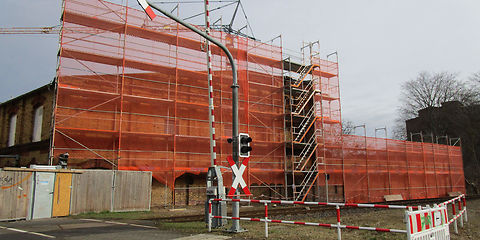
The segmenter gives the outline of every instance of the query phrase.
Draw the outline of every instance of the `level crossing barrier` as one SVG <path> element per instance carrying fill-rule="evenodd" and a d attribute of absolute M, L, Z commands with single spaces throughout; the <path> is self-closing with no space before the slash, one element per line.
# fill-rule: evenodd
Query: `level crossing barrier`
<path fill-rule="evenodd" d="M 233 199 L 210 199 L 208 202 L 208 231 L 210 232 L 212 228 L 212 219 L 224 219 L 248 221 L 263 222 L 265 225 L 265 237 L 268 238 L 268 229 L 269 223 L 277 223 L 324 227 L 337 229 L 337 236 L 339 240 L 341 239 L 341 229 L 365 230 L 369 231 L 386 232 L 406 234 L 408 240 L 433 239 L 449 239 L 449 225 L 456 222 L 459 217 L 461 220 L 461 225 L 463 228 L 463 222 L 462 215 L 467 222 L 465 194 L 436 205 L 432 208 L 427 205 L 426 207 L 418 206 L 391 205 L 377 204 L 367 204 L 319 202 L 292 201 L 278 200 Z M 341 224 L 341 217 L 340 208 L 343 207 L 372 208 L 395 209 L 406 209 L 405 216 L 406 230 L 398 229 L 381 228 L 360 226 L 354 226 Z M 268 215 L 268 204 L 299 205 L 334 206 L 336 210 L 336 218 L 337 222 L 334 224 L 281 220 L 271 219 Z M 212 202 L 233 202 L 256 203 L 264 205 L 264 218 L 259 218 L 236 217 L 224 216 L 214 216 L 212 212 Z M 448 220 L 447 205 L 451 203 L 453 212 L 452 219 Z M 458 206 L 459 213 L 456 215 L 456 206 Z M 455 233 L 459 233 L 455 225 Z"/>
<path fill-rule="evenodd" d="M 419 207 L 411 206 L 394 205 L 372 204 L 362 204 L 342 203 L 320 202 L 289 201 L 279 200 L 263 200 L 241 199 L 211 199 L 209 203 L 208 230 L 211 231 L 211 223 L 213 218 L 220 219 L 241 220 L 248 221 L 265 222 L 265 237 L 268 237 L 268 223 L 277 223 L 292 224 L 332 228 L 336 228 L 338 239 L 341 239 L 341 229 L 351 229 L 384 232 L 401 233 L 405 234 L 406 230 L 393 229 L 358 226 L 344 225 L 341 224 L 341 220 L 340 207 L 347 207 L 370 208 L 406 209 L 410 208 L 415 209 Z M 300 205 L 332 206 L 336 208 L 337 223 L 333 224 L 306 222 L 282 220 L 276 220 L 268 217 L 268 204 Z M 264 214 L 264 218 L 249 218 L 241 217 L 219 216 L 214 216 L 212 213 L 212 201 L 222 202 L 220 201 L 230 202 L 234 202 L 257 203 L 264 204 L 265 208 Z"/>
<path fill-rule="evenodd" d="M 451 205 L 452 213 L 452 217 L 453 218 L 448 221 L 448 225 L 452 224 L 453 223 L 454 232 L 458 235 L 458 231 L 457 220 L 460 220 L 460 225 L 463 229 L 464 224 L 464 220 L 466 223 L 468 220 L 467 216 L 466 199 L 465 194 L 461 194 L 461 195 L 449 200 L 442 203 L 440 204 L 446 207 L 448 213 L 448 207 L 449 203 Z"/>

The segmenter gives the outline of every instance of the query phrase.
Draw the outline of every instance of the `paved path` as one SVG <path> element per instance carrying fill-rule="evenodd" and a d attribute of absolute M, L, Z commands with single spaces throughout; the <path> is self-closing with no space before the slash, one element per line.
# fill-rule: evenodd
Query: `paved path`
<path fill-rule="evenodd" d="M 55 218 L 57 219 L 43 219 L 28 221 L 4 222 L 0 222 L 0 239 L 19 240 L 55 239 L 78 240 L 82 239 L 101 240 L 108 240 L 112 239 L 119 240 L 174 239 L 188 240 L 191 239 L 209 239 L 214 240 L 227 239 L 230 237 L 206 234 L 193 235 L 193 236 L 187 234 L 157 229 L 151 221 L 112 221 L 88 219 Z"/>

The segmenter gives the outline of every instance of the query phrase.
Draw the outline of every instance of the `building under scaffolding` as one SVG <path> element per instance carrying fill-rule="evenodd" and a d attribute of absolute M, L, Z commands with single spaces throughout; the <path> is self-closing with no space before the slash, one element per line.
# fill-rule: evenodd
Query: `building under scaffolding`
<path fill-rule="evenodd" d="M 152 22 L 142 11 L 100 0 L 65 0 L 62 18 L 62 25 L 50 158 L 69 151 L 72 161 L 103 161 L 114 169 L 152 171 L 155 179 L 165 187 L 157 200 L 175 204 L 192 203 L 196 192 L 199 202 L 204 198 L 204 178 L 210 163 L 209 139 L 207 70 L 205 62 L 205 43 L 202 38 L 169 19 L 158 17 Z M 246 176 L 247 183 L 256 197 L 304 200 L 311 199 L 344 202 L 376 202 L 384 200 L 385 195 L 401 195 L 405 199 L 446 196 L 449 192 L 465 192 L 461 147 L 360 136 L 342 135 L 337 55 L 332 55 L 326 60 L 320 58 L 317 43 L 305 45 L 301 58 L 288 57 L 280 44 L 265 43 L 219 31 L 212 31 L 211 35 L 227 46 L 238 63 L 240 132 L 248 132 L 253 139 L 253 149 Z M 231 153 L 231 146 L 226 141 L 231 135 L 231 70 L 227 58 L 219 48 L 212 46 L 212 58 L 217 158 L 220 165 L 228 166 L 226 159 Z M 224 171 L 225 186 L 231 185 L 231 172 Z"/>

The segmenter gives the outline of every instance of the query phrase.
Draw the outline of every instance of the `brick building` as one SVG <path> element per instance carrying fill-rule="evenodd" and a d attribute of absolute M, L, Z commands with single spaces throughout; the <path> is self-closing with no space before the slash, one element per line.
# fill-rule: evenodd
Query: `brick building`
<path fill-rule="evenodd" d="M 31 164 L 48 164 L 49 149 L 51 137 L 52 115 L 54 92 L 54 84 L 48 84 L 39 88 L 9 100 L 0 104 L 0 155 L 19 155 L 20 159 L 19 166 L 28 166 Z M 0 158 L 0 167 L 15 165 L 14 159 L 6 158 Z"/>
<path fill-rule="evenodd" d="M 411 141 L 419 141 L 453 145 L 461 145 L 462 150 L 464 170 L 467 189 L 467 193 L 478 194 L 480 189 L 480 168 L 479 164 L 480 160 L 480 105 L 465 106 L 458 101 L 444 102 L 441 107 L 433 107 L 422 109 L 418 111 L 418 117 L 406 121 L 407 133 Z"/>

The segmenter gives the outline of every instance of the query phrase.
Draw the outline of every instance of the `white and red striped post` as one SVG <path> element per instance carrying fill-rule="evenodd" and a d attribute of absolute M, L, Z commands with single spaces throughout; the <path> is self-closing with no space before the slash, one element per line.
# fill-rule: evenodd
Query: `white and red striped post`
<path fill-rule="evenodd" d="M 340 225 L 341 227 L 340 218 L 340 208 L 337 204 L 336 206 L 336 210 L 337 220 L 337 236 L 338 240 L 341 240 L 341 230 Z"/>
<path fill-rule="evenodd" d="M 208 80 L 209 102 L 209 114 L 210 148 L 211 162 L 211 166 L 217 166 L 216 151 L 215 129 L 214 122 L 215 122 L 214 117 L 214 109 L 213 86 L 213 82 L 212 69 L 211 58 L 212 58 L 210 46 L 210 42 L 206 40 L 207 64 L 207 70 L 208 68 L 207 76 Z M 205 18 L 206 26 L 205 31 L 207 35 L 210 35 L 210 29 L 209 6 L 209 0 L 204 0 L 205 12 Z"/>
<path fill-rule="evenodd" d="M 458 201 L 458 210 L 460 215 L 463 215 L 462 206 L 462 200 L 461 197 Z M 460 216 L 460 225 L 463 229 L 464 225 L 463 220 L 463 216 Z"/>
<path fill-rule="evenodd" d="M 464 214 L 465 222 L 468 222 L 467 214 L 467 210 L 466 205 L 467 205 L 466 202 L 466 198 L 467 197 L 463 196 L 463 200 Z"/>
<path fill-rule="evenodd" d="M 150 19 L 153 20 L 156 16 L 156 15 L 146 1 L 147 0 L 137 0 L 137 1 L 142 7 L 145 11 Z"/>
<path fill-rule="evenodd" d="M 412 212 L 414 210 L 410 206 L 406 212 L 405 217 L 405 221 L 407 224 L 406 235 L 407 233 L 407 239 L 411 239 L 411 234 L 413 234 L 413 222 L 411 216 L 409 216 L 408 212 Z"/>
<path fill-rule="evenodd" d="M 453 201 L 452 204 L 452 218 L 454 218 L 454 222 L 453 220 L 454 226 L 454 230 L 456 234 L 458 234 L 458 230 L 456 216 L 455 201 Z"/>
<path fill-rule="evenodd" d="M 212 202 L 211 198 L 208 202 L 208 231 L 211 232 L 212 224 Z"/>
<path fill-rule="evenodd" d="M 268 238 L 268 203 L 265 202 L 264 204 L 265 208 L 265 237 Z"/>

